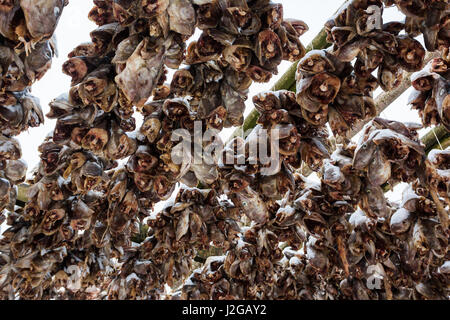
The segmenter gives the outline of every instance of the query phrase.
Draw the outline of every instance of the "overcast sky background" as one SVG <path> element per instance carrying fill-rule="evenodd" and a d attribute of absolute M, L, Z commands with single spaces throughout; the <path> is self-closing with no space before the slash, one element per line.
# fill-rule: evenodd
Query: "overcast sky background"
<path fill-rule="evenodd" d="M 93 6 L 93 2 L 89 0 L 71 0 L 69 5 L 65 8 L 56 31 L 56 35 L 58 42 L 59 57 L 54 58 L 52 67 L 42 79 L 33 85 L 32 94 L 39 98 L 45 115 L 49 110 L 48 103 L 53 99 L 70 88 L 70 78 L 62 73 L 61 69 L 62 65 L 67 59 L 67 54 L 80 43 L 90 41 L 89 33 L 97 26 L 87 18 L 88 13 Z M 343 0 L 322 0 L 318 1 L 304 0 L 279 0 L 274 2 L 283 3 L 285 18 L 294 18 L 303 20 L 309 25 L 309 31 L 301 37 L 302 43 L 306 46 L 322 28 L 324 23 L 332 16 L 343 2 Z M 23 159 L 27 160 L 29 173 L 37 164 L 39 160 L 39 154 L 37 149 L 47 135 L 53 131 L 55 120 L 46 119 L 45 124 L 38 128 L 32 128 L 19 136 L 23 152 Z M 406 103 L 410 90 L 409 90 L 380 115 L 384 118 L 402 120 L 400 121 L 421 122 L 416 111 L 411 111 Z M 246 115 L 253 109 L 251 98 L 258 93 L 269 89 L 289 67 L 290 62 L 283 62 L 279 68 L 279 74 L 271 79 L 270 83 L 252 85 L 247 103 Z M 388 8 L 384 15 L 385 21 L 404 20 L 395 8 Z M 396 198 L 400 198 L 401 194 L 397 192 Z M 226 132 L 232 133 L 232 129 Z"/>

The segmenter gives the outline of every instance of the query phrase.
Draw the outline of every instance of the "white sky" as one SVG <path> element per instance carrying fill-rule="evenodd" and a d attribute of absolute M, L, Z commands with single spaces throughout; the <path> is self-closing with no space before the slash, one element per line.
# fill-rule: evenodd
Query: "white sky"
<path fill-rule="evenodd" d="M 90 0 L 72 0 L 64 10 L 56 31 L 56 35 L 58 42 L 59 57 L 54 59 L 52 67 L 42 79 L 33 85 L 32 94 L 39 98 L 45 115 L 49 110 L 48 104 L 53 98 L 70 89 L 70 78 L 62 73 L 61 69 L 62 65 L 67 59 L 67 54 L 80 43 L 90 41 L 89 33 L 96 28 L 95 24 L 86 18 L 94 3 Z M 304 0 L 274 0 L 274 2 L 283 3 L 285 18 L 296 18 L 305 21 L 309 27 L 309 31 L 301 37 L 302 43 L 306 46 L 322 28 L 324 23 L 330 18 L 343 2 L 343 0 L 322 0 L 318 1 Z M 45 124 L 38 128 L 32 128 L 18 136 L 22 146 L 23 159 L 27 161 L 29 168 L 29 172 L 37 165 L 39 158 L 38 147 L 46 136 L 54 129 L 55 120 L 46 119 Z M 399 119 L 403 121 L 420 122 L 417 112 L 409 110 L 406 101 L 409 94 L 409 90 L 384 112 L 380 116 L 392 119 Z M 246 115 L 253 107 L 250 99 L 256 94 L 270 88 L 289 67 L 290 62 L 284 62 L 280 65 L 278 76 L 274 76 L 269 83 L 252 85 L 247 103 Z M 384 15 L 386 21 L 404 19 L 395 9 L 387 9 Z M 233 129 L 227 131 L 231 133 Z"/>

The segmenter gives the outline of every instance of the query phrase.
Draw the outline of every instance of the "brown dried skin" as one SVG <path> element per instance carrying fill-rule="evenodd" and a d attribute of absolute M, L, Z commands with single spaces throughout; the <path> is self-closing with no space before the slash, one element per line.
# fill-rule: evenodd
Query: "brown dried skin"
<path fill-rule="evenodd" d="M 109 78 L 112 73 L 112 65 L 101 65 L 95 70 L 87 75 L 84 79 L 80 84 L 78 89 L 78 93 L 81 99 L 86 106 L 94 102 L 98 96 L 102 95 L 105 91 L 106 87 L 108 86 Z"/>
<path fill-rule="evenodd" d="M 122 0 L 114 0 L 112 4 L 112 11 L 114 19 L 122 26 L 127 26 L 134 22 L 136 18 L 138 11 L 138 1 Z"/>
<path fill-rule="evenodd" d="M 83 138 L 81 142 L 82 147 L 95 153 L 99 153 L 104 149 L 107 144 L 109 140 L 109 136 L 108 131 L 102 128 L 91 128 Z"/>
<path fill-rule="evenodd" d="M 338 49 L 335 53 L 335 54 L 338 59 L 339 60 L 343 62 L 350 62 L 354 60 L 359 54 L 369 46 L 369 40 L 365 38 L 361 39 L 360 39 L 350 42 L 343 46 Z"/>
<path fill-rule="evenodd" d="M 378 150 L 374 153 L 373 157 L 368 166 L 368 178 L 369 182 L 373 185 L 382 185 L 388 181 L 391 176 L 391 164 L 381 152 Z"/>
<path fill-rule="evenodd" d="M 212 60 L 218 60 L 224 48 L 224 47 L 221 43 L 217 41 L 211 36 L 204 32 L 200 37 L 197 42 L 193 42 L 189 45 L 187 54 L 186 59 L 187 64 L 193 64 L 205 62 Z"/>
<path fill-rule="evenodd" d="M 224 123 L 227 117 L 227 112 L 225 108 L 221 106 L 219 106 L 219 107 L 212 111 L 207 117 L 207 128 L 219 130 L 219 131 L 223 129 Z"/>
<path fill-rule="evenodd" d="M 17 1 L 13 0 L 3 0 L 1 1 L 0 2 L 0 11 L 5 12 L 7 12 L 13 9 L 14 6 Z"/>
<path fill-rule="evenodd" d="M 443 58 L 434 58 L 436 59 L 432 59 L 429 63 L 431 72 L 435 72 L 441 75 L 445 78 L 447 78 L 447 71 L 449 70 L 449 66 L 447 61 Z M 427 65 L 425 68 L 426 68 L 429 66 Z"/>
<path fill-rule="evenodd" d="M 42 153 L 40 157 L 42 162 L 43 168 L 45 174 L 49 175 L 55 172 L 61 164 L 61 150 L 62 148 L 55 143 L 49 142 L 44 144 L 39 147 L 39 151 Z"/>
<path fill-rule="evenodd" d="M 56 28 L 57 24 L 65 6 L 68 4 L 68 0 L 39 0 L 35 1 L 31 0 L 20 0 L 20 4 L 26 21 L 26 25 L 29 33 L 35 42 L 37 42 L 42 39 L 50 38 L 53 34 Z"/>
<path fill-rule="evenodd" d="M 319 126 L 323 125 L 327 122 L 328 114 L 328 105 L 321 105 L 320 109 L 316 112 L 311 112 L 304 108 L 301 109 L 301 113 L 303 118 L 310 124 L 314 125 L 315 126 Z"/>
<path fill-rule="evenodd" d="M 423 17 L 425 13 L 426 7 L 425 8 L 425 3 L 422 1 L 415 3 L 412 2 L 407 0 L 395 0 L 395 3 L 400 11 L 408 17 Z"/>
<path fill-rule="evenodd" d="M 424 150 L 423 146 L 419 143 L 408 138 L 400 135 L 396 133 L 389 129 L 381 130 L 379 134 L 374 136 L 373 140 L 375 144 L 379 146 L 383 149 L 383 153 L 387 156 L 390 161 L 400 161 L 405 160 L 410 152 L 416 152 L 419 154 L 424 154 Z"/>
<path fill-rule="evenodd" d="M 115 55 L 113 59 L 112 58 L 112 63 L 117 64 L 125 64 L 130 56 L 131 56 L 141 41 L 139 35 L 136 34 L 129 37 L 121 41 L 118 45 L 115 51 Z"/>
<path fill-rule="evenodd" d="M 145 119 L 143 124 L 140 129 L 141 133 L 143 133 L 146 137 L 150 143 L 151 143 L 155 142 L 159 135 L 161 128 L 161 123 L 159 119 L 153 117 L 149 117 Z"/>
<path fill-rule="evenodd" d="M 269 82 L 272 76 L 271 72 L 262 68 L 258 66 L 252 65 L 251 65 L 247 68 L 246 73 L 250 79 L 258 83 L 265 83 Z"/>
<path fill-rule="evenodd" d="M 136 195 L 133 191 L 128 191 L 121 202 L 119 208 L 124 214 L 130 218 L 133 218 L 138 212 L 139 207 Z"/>
<path fill-rule="evenodd" d="M 171 195 L 175 187 L 175 184 L 171 183 L 167 177 L 160 175 L 156 175 L 153 181 L 153 187 L 156 194 L 160 200 L 167 200 Z"/>
<path fill-rule="evenodd" d="M 10 196 L 11 184 L 9 180 L 2 178 L 0 178 L 0 207 L 2 210 L 2 212 L 5 208 L 10 202 Z"/>
<path fill-rule="evenodd" d="M 18 41 L 20 36 L 29 36 L 27 30 L 24 17 L 23 17 L 19 3 L 17 1 L 7 10 L 0 10 L 0 34 L 4 37 L 10 40 L 14 41 Z M 19 31 L 20 35 L 16 33 Z"/>
<path fill-rule="evenodd" d="M 388 32 L 392 34 L 397 35 L 405 28 L 405 24 L 401 22 L 395 21 L 391 21 L 393 22 L 388 22 L 383 24 L 382 29 L 383 31 Z"/>
<path fill-rule="evenodd" d="M 210 1 L 212 2 L 203 3 L 199 5 L 196 9 L 197 21 L 197 28 L 202 30 L 209 29 L 217 27 L 221 17 L 221 12 L 217 1 Z"/>
<path fill-rule="evenodd" d="M 419 110 L 419 115 L 422 119 L 422 123 L 427 127 L 434 125 L 438 125 L 441 121 L 437 107 L 436 100 L 431 97 L 431 98 L 427 99 L 425 104 L 423 108 L 423 110 Z"/>
<path fill-rule="evenodd" d="M 83 138 L 85 137 L 89 130 L 89 128 L 85 127 L 76 127 L 71 130 L 70 138 L 71 142 L 72 142 L 78 146 L 81 146 Z"/>
<path fill-rule="evenodd" d="M 4 82 L 10 81 L 10 82 L 14 81 L 19 81 L 23 77 L 24 71 L 24 64 L 22 60 L 19 55 L 15 53 L 13 49 L 5 46 L 0 46 L 0 74 L 2 77 Z M 17 90 L 20 91 L 22 90 Z"/>
<path fill-rule="evenodd" d="M 339 78 L 331 74 L 325 73 L 321 73 L 301 80 L 297 83 L 297 102 L 306 110 L 313 113 L 318 112 L 323 105 L 326 105 L 333 101 L 339 91 L 341 84 L 341 82 Z"/>
<path fill-rule="evenodd" d="M 40 228 L 41 232 L 45 235 L 49 236 L 55 234 L 58 230 L 59 226 L 61 225 L 63 221 L 61 221 L 65 218 L 66 214 L 65 210 L 61 208 L 62 209 L 53 209 L 46 212 L 42 221 Z"/>
<path fill-rule="evenodd" d="M 277 110 L 281 108 L 281 102 L 279 98 L 279 93 L 277 92 L 269 92 L 271 91 L 267 92 L 260 93 L 254 96 L 252 100 L 255 107 L 258 111 L 262 113 L 274 110 Z"/>
<path fill-rule="evenodd" d="M 94 6 L 90 11 L 88 15 L 89 20 L 93 21 L 95 23 L 100 26 L 111 23 L 115 22 L 115 18 L 113 14 L 113 10 L 112 6 L 105 4 L 107 5 L 99 6 Z"/>
<path fill-rule="evenodd" d="M 365 127 L 364 135 L 358 143 L 353 160 L 353 166 L 360 170 L 367 170 L 368 178 L 371 185 L 379 186 L 391 179 L 403 181 L 410 181 L 414 175 L 414 171 L 420 166 L 424 152 L 423 146 L 417 140 L 417 134 L 411 129 L 398 122 L 385 120 L 377 117 L 373 122 Z"/>
<path fill-rule="evenodd" d="M 16 78 L 16 70 L 12 68 L 8 69 L 8 73 L 3 79 L 3 91 L 20 92 L 26 90 L 28 87 L 32 85 L 31 81 L 25 76 L 20 75 L 19 78 Z M 10 73 L 9 72 L 12 71 L 12 74 Z"/>
<path fill-rule="evenodd" d="M 110 50 L 113 44 L 113 40 L 116 35 L 120 34 L 121 28 L 117 23 L 113 23 L 104 25 L 92 31 L 90 34 L 91 39 L 96 51 L 96 55 L 100 57 L 106 55 Z"/>
<path fill-rule="evenodd" d="M 425 27 L 422 25 L 421 31 L 424 37 L 425 48 L 429 51 L 434 51 L 439 48 L 438 47 L 438 43 L 439 27 L 439 20 L 435 21 L 429 23 L 434 23 L 435 24 L 429 27 Z M 434 17 L 440 17 L 440 12 Z M 428 22 L 424 24 L 428 24 Z"/>
<path fill-rule="evenodd" d="M 403 73 L 402 69 L 398 66 L 394 64 L 394 65 L 383 62 L 378 70 L 378 77 L 380 86 L 383 90 L 388 92 L 393 90 L 398 87 L 403 79 Z"/>
<path fill-rule="evenodd" d="M 8 138 L 2 135 L 0 135 L 0 159 L 11 160 L 16 160 L 20 159 L 22 155 L 21 152 L 21 148 L 19 143 L 16 139 L 12 138 Z"/>
<path fill-rule="evenodd" d="M 306 54 L 306 50 L 303 45 L 299 39 L 300 35 L 292 24 L 283 20 L 281 27 L 276 31 L 279 37 L 281 42 L 283 53 L 283 60 L 285 60 L 293 62 L 297 61 L 302 58 Z M 291 22 L 295 24 L 294 20 Z"/>
<path fill-rule="evenodd" d="M 448 129 L 450 128 L 450 81 L 446 80 L 442 77 L 437 80 L 433 90 L 433 94 L 436 104 L 436 108 L 438 112 L 443 125 Z"/>
<path fill-rule="evenodd" d="M 236 71 L 229 68 L 227 69 L 226 69 L 223 75 L 224 76 L 224 80 L 234 89 L 243 93 L 246 93 L 249 88 L 252 84 L 252 80 L 244 73 L 241 73 Z"/>
<path fill-rule="evenodd" d="M 330 125 L 331 129 L 333 133 L 334 134 L 338 136 L 346 136 L 346 133 L 350 130 L 350 126 L 347 124 L 344 118 L 334 107 L 330 106 L 328 109 L 328 122 Z"/>
<path fill-rule="evenodd" d="M 62 119 L 58 119 L 56 123 L 52 138 L 54 142 L 58 144 L 63 145 L 69 142 L 69 141 L 72 137 L 72 131 L 79 125 L 78 123 L 74 123 L 73 118 L 76 122 L 79 118 L 78 119 L 70 115 L 66 117 Z"/>
<path fill-rule="evenodd" d="M 335 27 L 330 28 L 332 29 L 328 32 L 329 43 L 330 42 L 332 42 L 336 44 L 336 46 L 340 48 L 345 46 L 355 39 L 356 35 L 353 28 L 344 26 L 340 27 Z"/>
<path fill-rule="evenodd" d="M 429 153 L 428 158 L 429 162 L 426 162 L 426 167 L 429 172 L 430 182 L 431 185 L 435 186 L 436 190 L 439 192 L 440 196 L 449 201 L 450 191 L 450 177 L 448 173 L 450 169 L 450 152 L 447 150 L 442 151 L 440 150 L 433 150 Z"/>
<path fill-rule="evenodd" d="M 432 164 L 436 166 L 441 169 L 445 170 L 450 169 L 450 151 L 446 150 L 438 150 L 434 149 L 428 154 L 428 158 Z"/>
<path fill-rule="evenodd" d="M 289 172 L 284 172 L 282 171 L 277 174 L 273 176 L 264 177 L 261 183 L 261 191 L 263 195 L 269 198 L 279 200 L 283 198 L 285 194 L 289 191 L 293 191 L 294 187 L 294 182 L 292 177 Z"/>
<path fill-rule="evenodd" d="M 265 7 L 263 8 L 264 12 L 262 15 L 262 24 L 264 28 L 268 28 L 273 30 L 277 30 L 281 25 L 282 21 L 290 20 L 288 19 L 283 19 L 283 8 L 282 4 L 270 3 Z M 306 29 L 307 31 L 307 27 L 306 25 Z"/>
<path fill-rule="evenodd" d="M 68 98 L 69 103 L 75 106 L 83 108 L 84 106 L 82 100 L 79 95 L 79 85 L 74 85 L 76 86 L 73 86 L 69 89 Z"/>
<path fill-rule="evenodd" d="M 74 57 L 69 59 L 63 64 L 62 69 L 63 73 L 71 77 L 72 78 L 71 85 L 73 86 L 80 83 L 84 79 L 86 75 L 93 71 L 95 68 L 97 63 L 96 63 L 95 59 L 81 56 L 79 57 Z"/>
<path fill-rule="evenodd" d="M 364 35 L 370 32 L 381 30 L 383 25 L 382 14 L 382 7 L 375 5 L 371 5 L 365 10 L 359 10 L 356 15 L 356 30 L 359 35 Z"/>
<path fill-rule="evenodd" d="M 259 224 L 264 224 L 268 218 L 268 212 L 266 207 L 263 201 L 259 195 L 253 190 L 249 186 L 243 190 L 239 192 L 233 194 L 232 200 L 243 212 L 250 219 L 255 222 Z"/>
<path fill-rule="evenodd" d="M 229 7 L 223 12 L 223 16 L 221 18 L 221 27 L 225 29 L 229 33 L 238 35 L 249 36 L 253 35 L 259 32 L 261 28 L 261 21 L 259 17 L 251 10 L 247 8 L 243 7 Z"/>
<path fill-rule="evenodd" d="M 182 117 L 190 115 L 191 111 L 190 109 L 190 105 L 188 101 L 182 98 L 178 98 L 174 99 L 170 99 L 166 100 L 165 101 L 163 105 L 163 111 L 170 120 L 175 121 L 181 119 Z"/>
<path fill-rule="evenodd" d="M 173 34 L 173 40 L 168 48 L 166 52 L 166 56 L 164 60 L 165 65 L 169 68 L 174 69 L 179 69 L 180 65 L 182 64 L 185 57 L 186 44 L 182 36 L 177 34 Z"/>
<path fill-rule="evenodd" d="M 271 125 L 273 125 L 281 123 L 288 123 L 292 121 L 289 116 L 289 112 L 283 109 L 282 110 L 278 110 L 270 112 L 267 112 L 263 114 L 258 118 L 257 123 L 265 126 L 268 127 Z"/>
<path fill-rule="evenodd" d="M 105 89 L 99 96 L 95 97 L 94 101 L 93 101 L 92 105 L 97 106 L 105 112 L 108 113 L 114 110 L 119 117 L 123 120 L 132 120 L 131 115 L 131 110 L 123 109 L 114 109 L 117 104 L 119 96 L 119 92 L 115 84 L 111 80 L 107 85 Z"/>
<path fill-rule="evenodd" d="M 309 212 L 303 217 L 302 221 L 302 225 L 304 225 L 307 231 L 313 236 L 323 238 L 321 237 L 325 237 L 328 230 L 327 222 L 325 220 L 320 214 L 313 212 Z"/>
<path fill-rule="evenodd" d="M 223 56 L 224 60 L 228 62 L 233 69 L 239 72 L 244 72 L 250 64 L 252 59 L 252 55 L 251 44 L 250 42 L 245 42 L 241 44 L 236 42 L 234 45 L 226 47 L 223 52 Z"/>
<path fill-rule="evenodd" d="M 370 163 L 377 149 L 376 145 L 373 141 L 369 140 L 358 144 L 357 148 L 356 148 L 353 160 L 353 166 L 356 170 L 357 169 L 361 170 L 367 167 Z"/>
<path fill-rule="evenodd" d="M 115 80 L 118 86 L 123 92 L 129 101 L 139 107 L 143 105 L 150 96 L 161 75 L 163 68 L 164 47 L 157 47 L 158 52 L 151 52 L 150 43 L 150 39 L 144 39 L 139 45 L 127 61 L 125 69 L 121 73 L 116 76 Z"/>
<path fill-rule="evenodd" d="M 87 159 L 84 153 L 78 152 L 72 154 L 68 165 L 62 175 L 64 179 L 67 179 L 73 171 L 78 169 L 80 168 L 86 163 Z"/>
<path fill-rule="evenodd" d="M 313 75 L 325 72 L 333 73 L 336 69 L 334 65 L 327 52 L 323 50 L 312 50 L 307 53 L 299 62 L 297 69 L 297 73 L 296 76 L 297 80 L 301 80 L 300 75 Z"/>
<path fill-rule="evenodd" d="M 17 104 L 18 103 L 18 99 L 15 94 L 14 94 L 10 92 L 2 92 L 4 93 L 0 93 L 0 105 L 3 106 L 12 106 Z"/>
<path fill-rule="evenodd" d="M 223 31 L 218 29 L 207 29 L 202 33 L 205 33 L 215 40 L 217 42 L 224 46 L 228 46 L 233 45 L 234 41 L 239 38 L 236 36 Z M 246 39 L 245 37 L 241 37 L 240 39 Z"/>
<path fill-rule="evenodd" d="M 24 115 L 22 123 L 22 129 L 26 130 L 29 126 L 32 127 L 37 127 L 44 123 L 44 117 L 40 103 L 38 98 L 35 97 L 28 94 L 23 95 L 20 100 L 23 108 Z"/>
<path fill-rule="evenodd" d="M 448 31 L 450 23 L 450 18 L 449 15 L 445 16 L 441 19 L 440 28 L 437 38 L 437 45 L 443 53 L 444 58 L 447 54 L 447 58 L 448 56 L 448 50 L 446 47 L 448 48 L 448 44 L 450 43 L 450 32 Z M 446 58 L 447 62 L 450 59 Z"/>
<path fill-rule="evenodd" d="M 170 95 L 170 86 L 167 84 L 166 84 L 156 87 L 153 93 L 153 98 L 155 101 L 167 99 Z"/>
<path fill-rule="evenodd" d="M 21 104 L 14 104 L 16 105 L 4 106 L 0 106 L 0 123 L 2 124 L 2 128 L 8 126 L 12 128 L 16 128 L 21 124 L 24 119 L 24 114 L 25 110 Z"/>
<path fill-rule="evenodd" d="M 134 177 L 134 183 L 136 186 L 141 192 L 145 192 L 150 191 L 153 187 L 153 177 L 146 174 L 140 173 L 136 173 L 138 174 L 134 174 L 133 179 Z"/>
<path fill-rule="evenodd" d="M 140 146 L 132 157 L 130 157 L 127 164 L 127 168 L 130 172 L 139 173 L 146 173 L 151 174 L 153 169 L 157 166 L 158 160 L 155 156 L 150 153 L 151 150 L 147 147 L 143 146 Z"/>
<path fill-rule="evenodd" d="M 297 131 L 294 125 L 289 124 L 285 125 L 277 124 L 271 129 L 278 130 L 279 140 L 278 144 L 279 148 L 278 150 L 281 155 L 285 155 L 287 156 L 295 154 L 299 150 L 301 141 L 300 140 L 300 136 Z"/>
<path fill-rule="evenodd" d="M 397 58 L 399 63 L 403 69 L 409 72 L 413 72 L 422 69 L 425 55 L 425 50 L 420 43 L 416 40 L 412 38 L 405 36 L 400 36 L 397 38 L 398 44 L 398 54 Z"/>
<path fill-rule="evenodd" d="M 183 35 L 189 36 L 193 35 L 195 29 L 196 21 L 196 14 L 193 6 L 190 0 L 169 0 L 169 5 L 167 9 L 167 12 L 169 16 L 169 20 L 170 30 L 174 31 Z"/>
<path fill-rule="evenodd" d="M 25 68 L 25 72 L 29 80 L 33 82 L 40 80 L 50 68 L 52 63 L 52 59 L 55 54 L 55 52 L 50 43 L 50 41 L 46 41 L 36 45 L 32 51 L 25 57 L 24 62 Z"/>
<path fill-rule="evenodd" d="M 307 24 L 303 21 L 302 20 L 294 19 L 286 18 L 288 19 L 283 19 L 283 23 L 287 23 L 291 25 L 296 30 L 297 34 L 299 37 L 301 36 L 309 30 L 309 28 Z"/>
<path fill-rule="evenodd" d="M 371 44 L 381 51 L 382 53 L 387 54 L 393 55 L 395 56 L 399 54 L 399 43 L 400 39 L 397 35 L 397 37 L 390 33 L 386 32 L 377 32 L 370 35 Z"/>
<path fill-rule="evenodd" d="M 109 203 L 119 203 L 124 197 L 127 191 L 127 183 L 128 179 L 126 171 L 122 170 L 120 170 L 115 172 L 113 178 L 112 176 L 111 186 L 108 192 L 108 199 Z"/>
<path fill-rule="evenodd" d="M 365 102 L 363 96 L 355 95 L 348 96 L 339 94 L 334 101 L 332 105 L 336 110 L 342 117 L 349 126 L 353 126 L 354 123 L 361 119 L 366 119 L 367 115 L 366 114 Z"/>
<path fill-rule="evenodd" d="M 75 108 L 76 107 L 69 102 L 69 97 L 67 93 L 64 93 L 59 96 L 51 101 L 49 104 L 50 108 L 50 110 L 45 116 L 48 118 L 53 119 L 57 119 L 62 118 L 73 113 Z"/>
<path fill-rule="evenodd" d="M 383 61 L 384 56 L 382 52 L 377 50 L 372 50 L 368 48 L 365 50 L 363 50 L 356 60 L 354 68 L 356 75 L 362 78 L 368 78 L 371 74 Z"/>
<path fill-rule="evenodd" d="M 174 94 L 176 96 L 184 96 L 188 95 L 191 91 L 193 84 L 194 78 L 190 71 L 185 69 L 180 69 L 182 70 L 177 70 L 174 74 L 171 82 L 170 87 L 171 94 Z"/>
<path fill-rule="evenodd" d="M 135 140 L 125 133 L 120 130 L 112 130 L 111 136 L 105 148 L 105 152 L 108 158 L 113 160 L 117 160 L 125 158 L 129 156 L 135 152 L 137 148 L 137 144 Z"/>
<path fill-rule="evenodd" d="M 167 37 L 169 34 L 169 26 L 168 15 L 160 15 L 155 18 L 153 18 L 149 21 L 142 19 L 136 20 L 133 26 L 136 33 L 145 32 L 148 30 L 148 33 L 153 37 L 160 37 L 162 36 Z"/>
<path fill-rule="evenodd" d="M 99 186 L 104 178 L 103 174 L 103 169 L 102 165 L 96 162 L 90 161 L 86 161 L 77 173 L 75 179 L 71 178 L 76 181 L 75 182 L 78 192 L 84 193 L 94 189 Z M 75 175 L 75 172 L 71 173 Z"/>
<path fill-rule="evenodd" d="M 261 67 L 268 70 L 272 71 L 272 70 L 276 71 L 278 66 L 281 62 L 283 58 L 283 51 L 280 39 L 277 34 L 272 31 L 267 29 L 260 32 L 257 37 L 255 47 L 255 54 L 259 61 Z"/>
<path fill-rule="evenodd" d="M 235 90 L 229 85 L 227 83 L 223 83 L 220 89 L 221 91 L 223 104 L 226 109 L 227 117 L 224 125 L 225 127 L 238 126 L 242 125 L 244 120 L 243 117 L 243 113 L 245 109 L 245 100 L 242 94 Z"/>
<path fill-rule="evenodd" d="M 300 152 L 302 160 L 311 168 L 314 170 L 318 170 L 322 164 L 322 160 L 329 157 L 329 148 L 326 143 L 324 143 L 323 139 L 317 138 L 308 138 L 306 139 L 302 139 L 300 145 Z"/>
<path fill-rule="evenodd" d="M 381 187 L 367 184 L 362 195 L 362 198 L 360 202 L 361 207 L 366 213 L 370 217 L 387 217 L 389 213 L 389 209 L 387 205 L 387 202 L 384 196 L 384 193 Z"/>
<path fill-rule="evenodd" d="M 423 91 L 419 91 L 414 89 L 410 95 L 408 99 L 408 105 L 411 105 L 411 108 L 414 109 L 422 111 L 425 107 L 425 105 L 430 95 L 429 92 Z"/>
<path fill-rule="evenodd" d="M 87 206 L 87 204 L 80 200 L 72 203 L 71 207 L 70 220 L 70 224 L 71 228 L 75 231 L 88 229 L 91 223 L 91 218 L 94 213 L 94 211 Z"/>
<path fill-rule="evenodd" d="M 170 1 L 166 0 L 142 0 L 140 4 L 140 8 L 141 14 L 142 15 L 146 17 L 152 17 L 158 15 L 159 15 L 165 12 L 169 5 Z"/>

